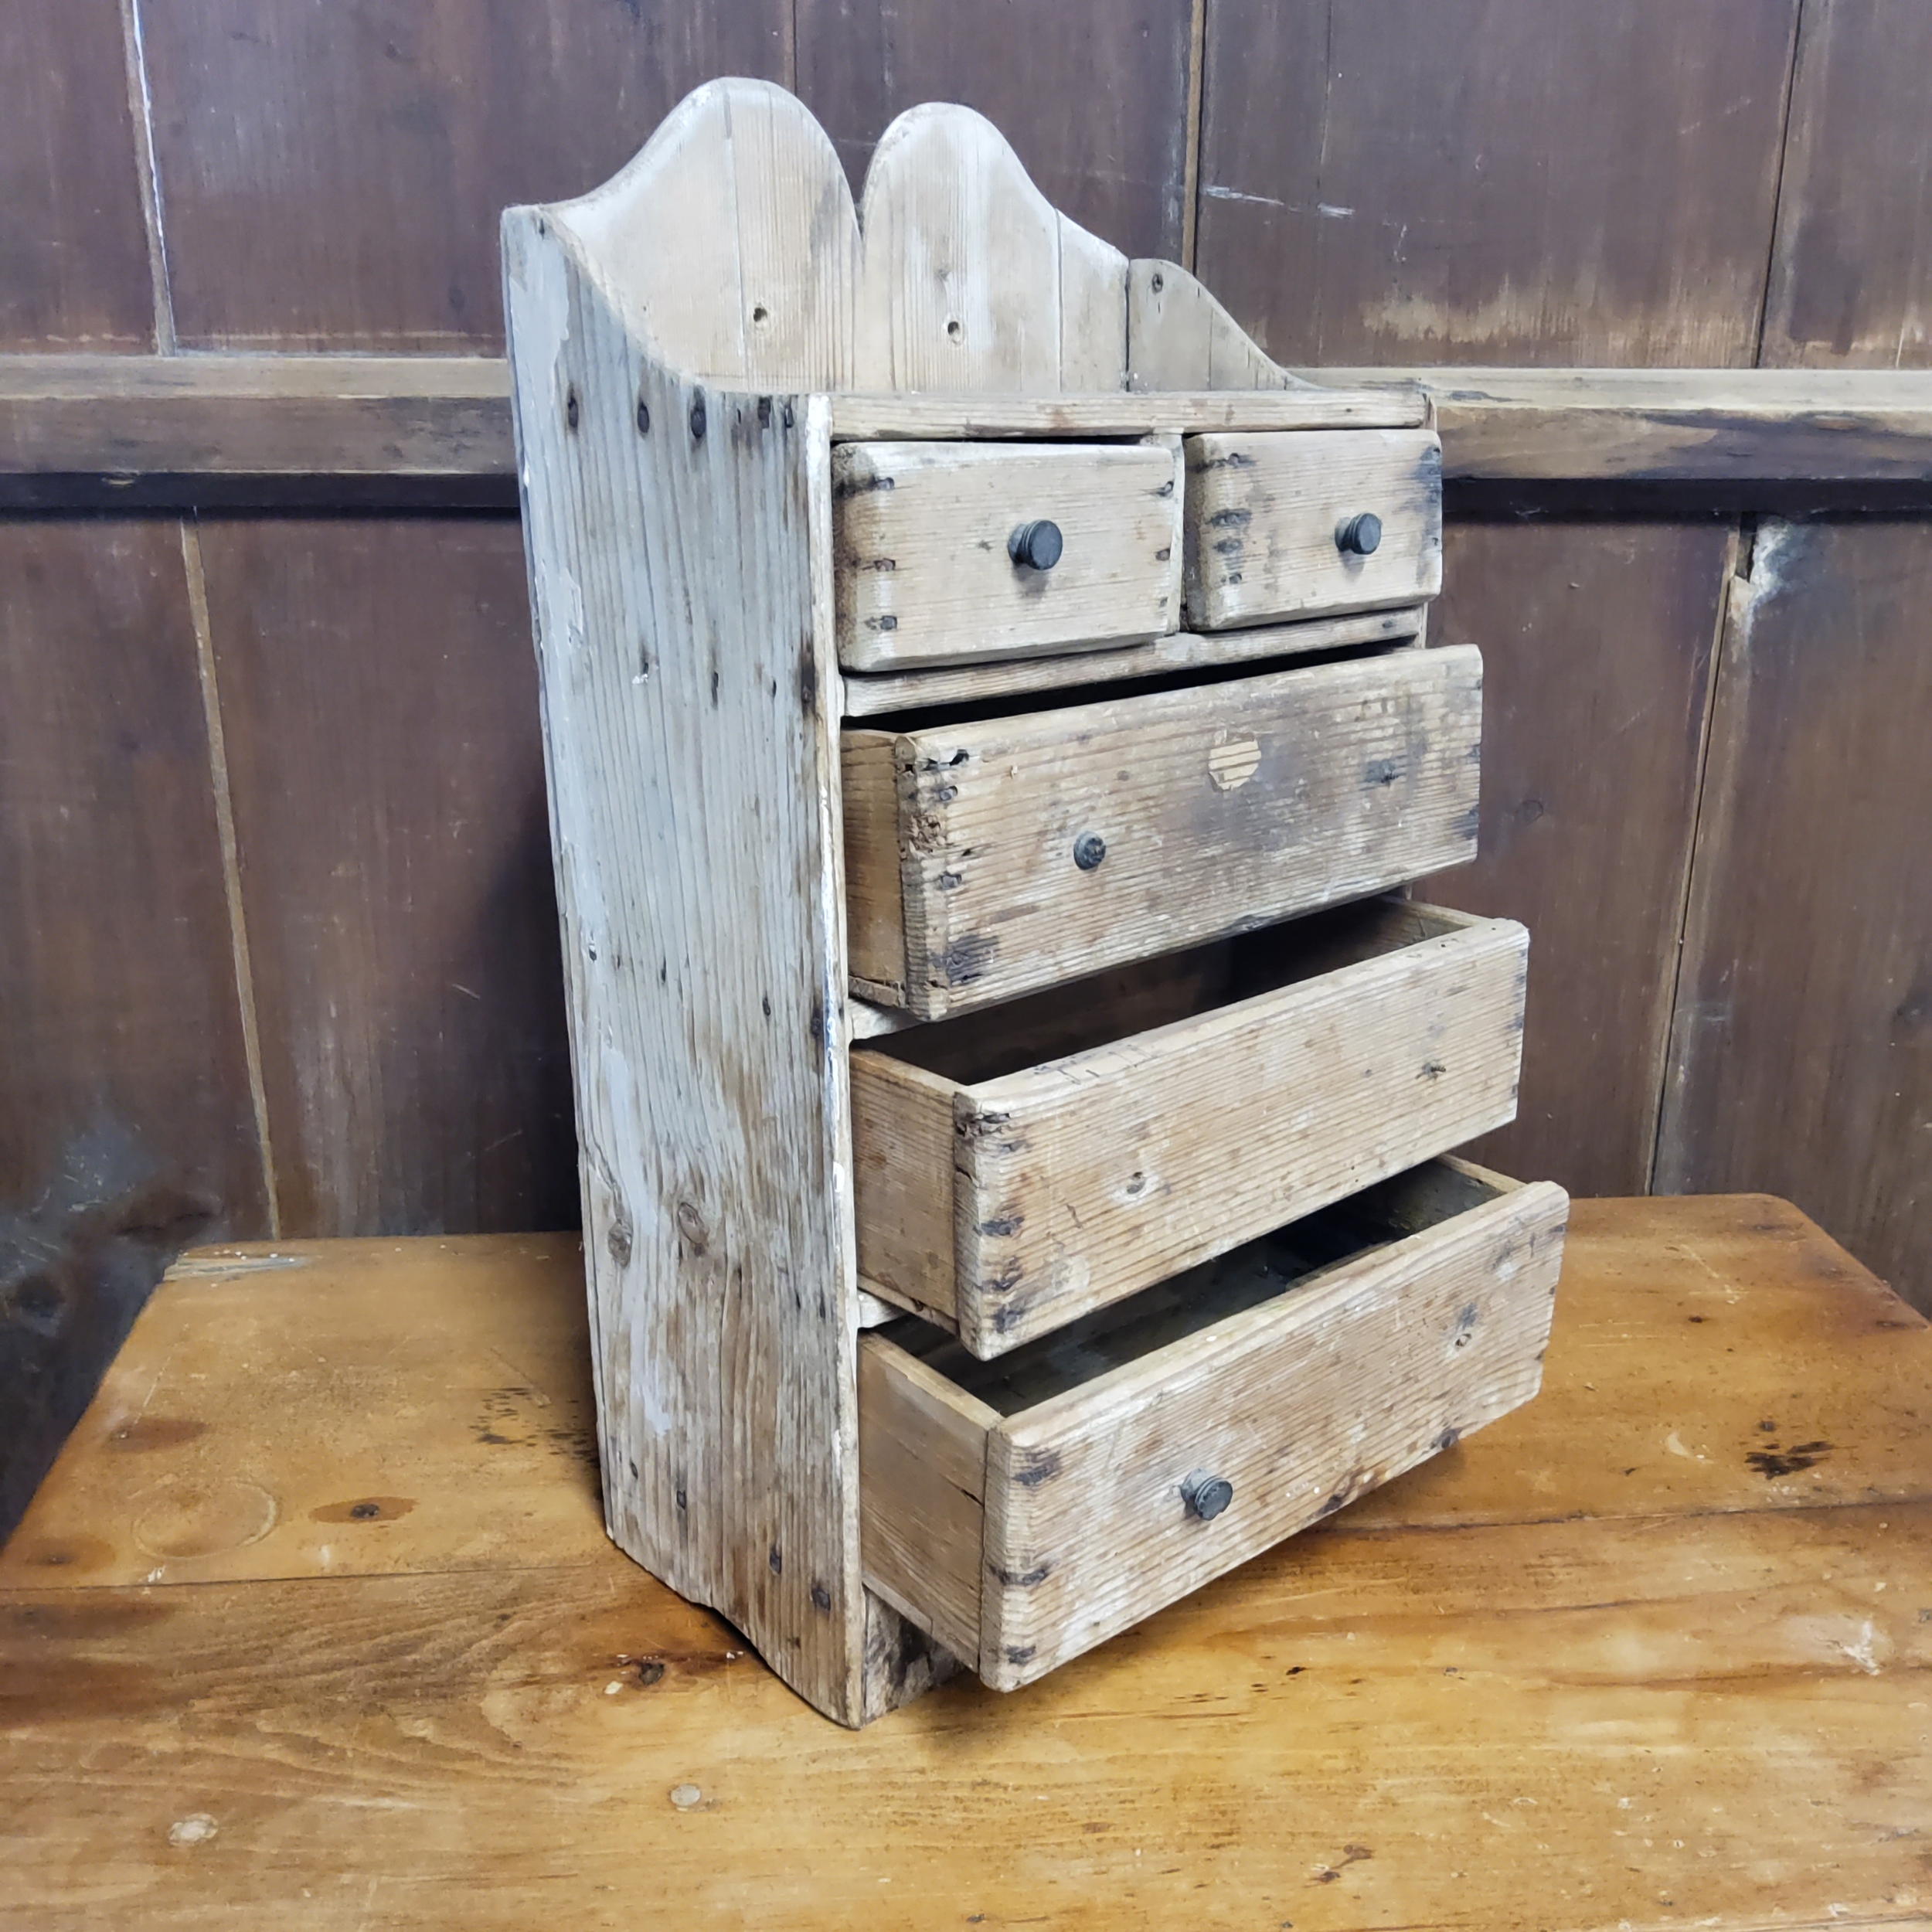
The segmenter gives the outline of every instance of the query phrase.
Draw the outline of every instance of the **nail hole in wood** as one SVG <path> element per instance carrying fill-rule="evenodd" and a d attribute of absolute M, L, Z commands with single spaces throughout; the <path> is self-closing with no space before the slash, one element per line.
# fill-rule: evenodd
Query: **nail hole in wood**
<path fill-rule="evenodd" d="M 950 339 L 956 342 L 961 340 L 962 335 L 962 325 L 957 318 L 947 320 L 946 332 Z"/>
<path fill-rule="evenodd" d="M 649 434 L 651 419 L 649 408 L 646 400 L 641 396 L 637 403 L 635 419 L 637 428 L 640 434 Z"/>

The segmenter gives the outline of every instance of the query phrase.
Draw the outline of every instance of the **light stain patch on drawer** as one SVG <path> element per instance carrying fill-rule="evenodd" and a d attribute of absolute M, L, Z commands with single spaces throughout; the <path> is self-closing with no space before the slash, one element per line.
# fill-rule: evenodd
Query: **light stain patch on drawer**
<path fill-rule="evenodd" d="M 1261 753 L 1259 741 L 1250 734 L 1223 730 L 1217 733 L 1208 755 L 1209 775 L 1216 787 L 1224 791 L 1236 790 L 1251 779 L 1260 767 Z"/>

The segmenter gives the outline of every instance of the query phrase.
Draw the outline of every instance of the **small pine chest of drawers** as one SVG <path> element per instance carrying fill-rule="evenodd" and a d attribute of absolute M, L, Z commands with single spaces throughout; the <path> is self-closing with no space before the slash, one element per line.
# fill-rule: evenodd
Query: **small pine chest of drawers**
<path fill-rule="evenodd" d="M 915 109 L 881 139 L 856 207 L 828 139 L 781 89 L 728 80 L 689 97 L 620 175 L 578 202 L 508 212 L 503 243 L 519 454 L 571 1027 L 606 1519 L 620 1546 L 678 1590 L 722 1611 L 801 1696 L 858 1725 L 963 1668 L 1004 1690 L 1025 1685 L 1529 1399 L 1539 1384 L 1568 1206 L 1560 1189 L 1515 1183 L 1447 1153 L 1514 1115 L 1528 944 L 1520 926 L 1430 906 L 1410 883 L 1473 855 L 1478 828 L 1483 666 L 1474 647 L 1424 648 L 1424 613 L 1440 581 L 1440 452 L 1418 392 L 1324 386 L 1275 368 L 1183 269 L 1122 257 L 1050 208 L 990 125 L 962 107 Z"/>

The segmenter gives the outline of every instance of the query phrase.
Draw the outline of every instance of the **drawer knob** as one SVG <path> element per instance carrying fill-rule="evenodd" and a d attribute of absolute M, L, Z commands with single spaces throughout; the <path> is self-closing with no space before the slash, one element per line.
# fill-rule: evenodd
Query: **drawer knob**
<path fill-rule="evenodd" d="M 1015 529 L 1009 539 L 1009 556 L 1015 566 L 1043 572 L 1052 570 L 1060 560 L 1063 549 L 1063 536 L 1058 526 L 1049 519 L 1038 519 L 1023 522 Z"/>
<path fill-rule="evenodd" d="M 1074 842 L 1073 854 L 1075 864 L 1080 870 L 1090 872 L 1097 869 L 1105 858 L 1107 848 L 1104 838 L 1096 833 L 1087 832 L 1079 835 Z"/>
<path fill-rule="evenodd" d="M 1182 1495 L 1189 1512 L 1203 1521 L 1211 1520 L 1222 1513 L 1233 1502 L 1233 1485 L 1226 1479 L 1206 1471 L 1196 1471 L 1185 1479 L 1181 1486 Z"/>
<path fill-rule="evenodd" d="M 1337 527 L 1335 539 L 1338 549 L 1344 553 L 1369 556 L 1378 549 L 1382 536 L 1382 520 L 1372 512 L 1362 512 L 1345 519 Z"/>

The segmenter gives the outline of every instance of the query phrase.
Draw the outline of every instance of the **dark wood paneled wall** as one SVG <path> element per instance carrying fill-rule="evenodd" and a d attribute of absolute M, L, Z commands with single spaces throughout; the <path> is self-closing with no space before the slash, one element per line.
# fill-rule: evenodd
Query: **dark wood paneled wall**
<path fill-rule="evenodd" d="M 855 179 L 891 114 L 923 98 L 964 99 L 998 122 L 1054 200 L 1124 249 L 1187 258 L 1274 354 L 1291 362 L 1898 365 L 1932 362 L 1932 146 L 1920 101 L 1932 15 L 1910 0 L 12 0 L 0 26 L 6 70 L 36 77 L 0 125 L 0 349 L 475 351 L 501 345 L 495 223 L 505 202 L 575 193 L 611 173 L 686 89 L 719 72 L 763 74 L 795 86 L 829 128 Z M 510 518 L 230 515 L 0 522 L 0 978 L 12 1033 L 0 1073 L 0 1208 L 36 1199 L 73 1137 L 110 1122 L 219 1194 L 234 1233 L 366 1233 L 558 1224 L 576 1212 L 567 1071 L 520 551 Z M 1832 517 L 1760 526 L 1740 502 L 1664 505 L 1631 492 L 1605 503 L 1458 504 L 1435 636 L 1481 643 L 1490 667 L 1482 860 L 1438 884 L 1443 897 L 1524 918 L 1536 935 L 1522 1118 L 1485 1152 L 1585 1191 L 1762 1186 L 1791 1195 L 1923 1304 L 1932 1304 L 1932 877 L 1926 854 L 1932 523 Z"/>

